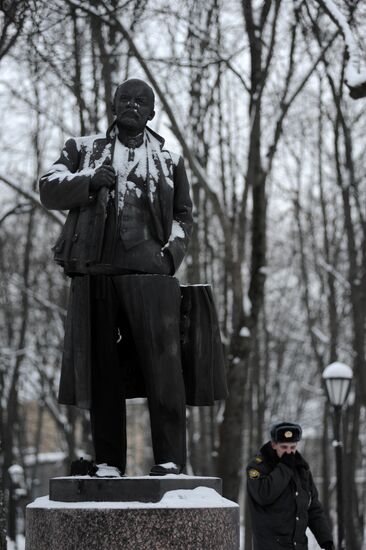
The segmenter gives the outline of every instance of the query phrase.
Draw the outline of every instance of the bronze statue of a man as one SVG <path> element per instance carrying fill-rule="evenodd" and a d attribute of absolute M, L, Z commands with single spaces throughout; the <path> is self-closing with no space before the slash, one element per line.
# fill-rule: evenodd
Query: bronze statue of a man
<path fill-rule="evenodd" d="M 91 426 L 98 475 L 113 477 L 124 474 L 126 463 L 126 425 L 125 398 L 147 394 L 149 408 L 155 465 L 151 471 L 152 476 L 181 472 L 186 462 L 185 386 L 182 372 L 180 340 L 180 315 L 181 293 L 178 281 L 173 276 L 184 258 L 192 229 L 192 206 L 187 178 L 182 157 L 164 148 L 164 140 L 146 125 L 154 116 L 154 92 L 145 82 L 132 78 L 118 86 L 114 99 L 115 120 L 105 135 L 71 138 L 66 142 L 60 157 L 40 181 L 41 202 L 47 209 L 69 210 L 63 230 L 54 248 L 55 259 L 72 279 L 66 326 L 59 398 L 59 402 L 90 409 Z"/>

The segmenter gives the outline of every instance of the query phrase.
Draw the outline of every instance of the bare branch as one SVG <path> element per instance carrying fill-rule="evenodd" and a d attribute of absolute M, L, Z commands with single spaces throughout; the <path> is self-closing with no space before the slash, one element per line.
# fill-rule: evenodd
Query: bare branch
<path fill-rule="evenodd" d="M 2 20 L 0 39 L 0 60 L 8 53 L 19 37 L 23 29 L 27 7 L 27 3 L 22 0 L 14 1 L 10 2 L 2 2 L 0 10 L 2 14 L 1 20 Z M 16 27 L 12 32 L 11 27 Z"/>
<path fill-rule="evenodd" d="M 282 131 L 283 123 L 286 115 L 289 109 L 312 75 L 318 65 L 323 59 L 326 52 L 330 48 L 340 31 L 336 31 L 333 36 L 315 61 L 313 65 L 298 86 L 291 96 L 286 102 L 285 98 L 287 94 L 286 92 L 281 107 L 281 112 L 277 121 L 275 129 L 274 136 L 272 143 L 268 150 L 267 157 L 267 165 L 266 169 L 268 173 L 271 171 L 272 163 Z"/>
<path fill-rule="evenodd" d="M 12 180 L 0 173 L 0 181 L 4 183 L 23 197 L 29 200 L 36 206 L 42 209 L 49 218 L 56 222 L 60 225 L 63 225 L 65 221 L 66 215 L 61 212 L 57 212 L 46 210 L 41 203 L 39 199 L 37 194 L 31 191 L 28 191 L 22 188 L 20 184 L 16 181 Z"/>
<path fill-rule="evenodd" d="M 15 97 L 20 101 L 27 105 L 35 112 L 41 115 L 46 115 L 48 120 L 57 126 L 64 134 L 69 135 L 74 135 L 72 128 L 65 125 L 62 120 L 58 118 L 52 117 L 48 111 L 40 108 L 39 105 L 34 102 L 25 95 L 24 88 L 20 91 L 18 87 L 13 86 L 8 82 L 0 79 L 0 84 L 6 87 L 11 93 Z"/>
<path fill-rule="evenodd" d="M 345 72 L 345 81 L 350 90 L 350 94 L 353 99 L 361 98 L 366 96 L 366 69 L 361 70 L 360 66 L 361 56 L 359 48 L 356 42 L 351 28 L 346 18 L 341 12 L 333 1 L 334 0 L 318 0 L 318 3 L 337 26 L 344 38 L 349 58 L 347 64 Z"/>

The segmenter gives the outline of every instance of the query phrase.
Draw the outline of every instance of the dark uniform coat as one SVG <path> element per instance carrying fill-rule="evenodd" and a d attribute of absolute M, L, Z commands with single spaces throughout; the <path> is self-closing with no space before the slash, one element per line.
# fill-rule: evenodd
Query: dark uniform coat
<path fill-rule="evenodd" d="M 67 141 L 60 157 L 40 181 L 40 195 L 42 204 L 48 209 L 69 210 L 66 222 L 54 248 L 55 261 L 63 267 L 66 274 L 73 277 L 70 293 L 66 326 L 59 396 L 60 403 L 74 405 L 87 409 L 91 407 L 91 303 L 89 274 L 93 274 L 93 266 L 100 265 L 108 199 L 108 190 L 104 187 L 94 196 L 89 193 L 90 180 L 97 166 L 112 163 L 116 135 L 112 125 L 106 135 L 72 138 Z M 192 226 L 192 207 L 183 159 L 164 148 L 164 140 L 147 127 L 146 131 L 154 163 L 146 177 L 149 206 L 155 230 L 154 237 L 171 256 L 175 272 L 185 256 Z M 187 404 L 202 405 L 212 404 L 214 399 L 224 399 L 227 394 L 223 358 L 216 314 L 210 289 L 206 286 L 184 289 L 184 330 L 182 352 L 190 364 L 184 374 L 186 379 Z M 144 396 L 144 390 L 138 366 L 124 364 L 125 395 L 129 397 Z M 198 315 L 204 323 L 201 330 L 194 331 L 191 323 Z M 205 359 L 198 370 L 196 362 L 189 361 L 199 355 Z M 189 334 L 194 340 L 195 352 L 186 340 Z M 195 310 L 190 306 L 196 302 Z"/>
<path fill-rule="evenodd" d="M 324 543 L 332 540 L 332 535 L 328 526 L 308 464 L 297 451 L 295 455 L 295 462 L 296 466 L 294 470 L 281 462 L 269 441 L 261 449 L 259 454 L 250 461 L 247 467 L 247 487 L 249 507 L 251 518 L 254 546 L 254 550 L 282 550 L 287 549 L 308 550 L 306 533 L 307 526 L 311 530 L 320 546 Z"/>

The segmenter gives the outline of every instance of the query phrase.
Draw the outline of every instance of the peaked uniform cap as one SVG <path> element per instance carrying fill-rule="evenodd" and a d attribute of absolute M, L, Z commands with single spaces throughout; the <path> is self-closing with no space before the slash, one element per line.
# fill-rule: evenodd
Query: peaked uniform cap
<path fill-rule="evenodd" d="M 295 423 L 289 422 L 277 422 L 271 426 L 270 432 L 271 440 L 277 443 L 292 443 L 297 442 L 301 440 L 302 433 L 302 429 L 300 425 Z"/>

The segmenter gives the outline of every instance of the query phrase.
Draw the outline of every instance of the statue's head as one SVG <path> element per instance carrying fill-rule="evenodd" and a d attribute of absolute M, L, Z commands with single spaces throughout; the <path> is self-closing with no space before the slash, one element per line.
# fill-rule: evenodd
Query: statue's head
<path fill-rule="evenodd" d="M 137 134 L 143 131 L 148 121 L 153 119 L 155 115 L 154 108 L 154 93 L 151 87 L 146 83 L 139 79 L 130 79 L 125 81 L 117 87 L 114 97 L 113 104 L 113 110 L 119 127 L 125 129 L 129 133 Z"/>

